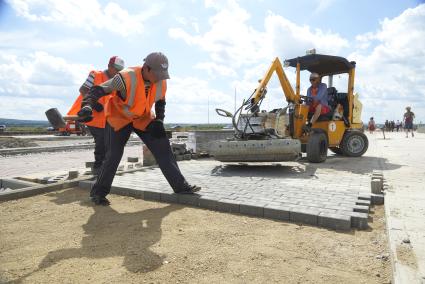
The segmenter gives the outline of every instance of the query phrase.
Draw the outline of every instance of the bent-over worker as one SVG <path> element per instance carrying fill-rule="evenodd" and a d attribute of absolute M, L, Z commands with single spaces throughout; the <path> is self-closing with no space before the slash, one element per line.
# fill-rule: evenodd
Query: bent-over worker
<path fill-rule="evenodd" d="M 112 182 L 123 154 L 124 147 L 132 132 L 136 133 L 153 154 L 162 172 L 175 193 L 193 194 L 202 188 L 189 184 L 181 173 L 171 149 L 163 123 L 165 110 L 166 79 L 169 79 L 168 68 L 168 60 L 166 56 L 158 51 L 148 55 L 144 60 L 143 66 L 130 67 L 121 71 L 110 80 L 98 86 L 92 87 L 88 95 L 83 101 L 83 107 L 78 114 L 82 118 L 91 116 L 92 109 L 98 99 L 112 92 L 117 91 L 110 97 L 105 111 L 106 117 L 106 159 L 99 175 L 90 193 L 91 201 L 98 205 L 109 205 L 110 201 L 106 197 L 110 191 Z M 152 112 L 152 108 L 155 103 L 155 116 Z"/>
<path fill-rule="evenodd" d="M 94 155 L 95 161 L 91 171 L 94 175 L 98 175 L 106 154 L 105 145 L 105 128 L 106 120 L 104 111 L 104 107 L 109 96 L 101 97 L 94 106 L 91 118 L 87 118 L 86 121 L 82 121 L 87 125 L 94 139 L 95 144 Z M 124 69 L 124 61 L 116 55 L 110 58 L 107 70 L 99 71 L 94 70 L 90 72 L 88 77 L 79 90 L 80 94 L 72 106 L 67 115 L 75 115 L 80 111 L 83 98 L 87 96 L 91 87 L 102 84 L 115 76 L 120 71 Z"/>

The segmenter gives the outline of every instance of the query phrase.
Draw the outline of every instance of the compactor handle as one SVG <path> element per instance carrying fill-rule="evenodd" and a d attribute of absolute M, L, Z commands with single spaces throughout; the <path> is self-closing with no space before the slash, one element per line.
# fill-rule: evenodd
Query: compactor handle
<path fill-rule="evenodd" d="M 233 114 L 227 111 L 222 109 L 217 108 L 215 109 L 217 114 L 224 117 L 228 117 L 232 118 L 233 116 Z"/>

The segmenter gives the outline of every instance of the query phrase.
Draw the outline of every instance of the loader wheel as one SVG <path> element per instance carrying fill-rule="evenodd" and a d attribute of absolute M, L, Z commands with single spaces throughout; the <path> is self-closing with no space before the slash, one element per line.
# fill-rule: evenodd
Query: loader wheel
<path fill-rule="evenodd" d="M 337 147 L 329 147 L 330 150 L 334 153 L 338 155 L 343 155 L 343 152 L 341 148 Z"/>
<path fill-rule="evenodd" d="M 307 160 L 313 163 L 318 163 L 326 161 L 327 155 L 328 143 L 327 138 L 325 133 L 320 132 L 318 133 L 313 133 L 311 134 L 307 143 Z"/>
<path fill-rule="evenodd" d="M 359 131 L 349 131 L 344 134 L 343 140 L 341 144 L 341 149 L 343 154 L 350 157 L 359 157 L 361 156 L 367 151 L 368 147 L 368 140 L 365 134 Z"/>

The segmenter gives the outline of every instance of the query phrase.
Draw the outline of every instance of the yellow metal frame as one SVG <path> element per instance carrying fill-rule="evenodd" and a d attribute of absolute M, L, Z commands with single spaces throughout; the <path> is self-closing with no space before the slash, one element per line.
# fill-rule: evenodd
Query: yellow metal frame
<path fill-rule="evenodd" d="M 264 90 L 274 72 L 277 74 L 283 91 L 287 101 L 294 103 L 295 107 L 294 114 L 294 129 L 293 138 L 300 139 L 301 143 L 307 143 L 309 135 L 303 132 L 302 128 L 305 124 L 308 118 L 308 111 L 309 107 L 300 103 L 300 64 L 297 62 L 296 71 L 296 91 L 295 93 L 284 71 L 280 60 L 276 57 L 273 61 L 268 70 L 259 84 L 253 96 L 254 102 L 258 103 L 261 99 L 263 92 L 260 90 Z M 312 125 L 312 128 L 322 129 L 327 133 L 328 139 L 329 147 L 339 146 L 343 138 L 344 133 L 348 128 L 344 125 L 343 121 L 331 121 L 320 121 Z M 361 129 L 364 125 L 357 123 L 352 123 L 354 94 L 354 84 L 355 68 L 353 68 L 349 71 L 348 90 L 349 112 L 349 120 L 351 124 L 350 128 Z"/>

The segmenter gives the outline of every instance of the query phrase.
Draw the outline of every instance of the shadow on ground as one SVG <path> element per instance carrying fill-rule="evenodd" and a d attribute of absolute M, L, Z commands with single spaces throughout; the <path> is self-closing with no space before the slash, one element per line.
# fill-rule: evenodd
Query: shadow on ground
<path fill-rule="evenodd" d="M 332 169 L 336 171 L 349 172 L 356 174 L 366 174 L 370 173 L 374 170 L 393 170 L 402 167 L 403 165 L 389 163 L 387 159 L 383 158 L 366 156 L 355 158 L 346 157 L 334 155 L 329 155 L 324 163 L 310 163 L 305 157 L 297 161 L 299 165 L 294 165 L 293 161 L 290 165 L 283 163 L 241 163 L 223 164 L 215 167 L 211 170 L 210 175 L 215 176 L 230 177 L 234 176 L 243 177 L 286 178 L 300 178 L 304 179 L 309 178 L 315 178 L 316 169 Z"/>
<path fill-rule="evenodd" d="M 93 213 L 83 227 L 85 235 L 81 241 L 81 247 L 77 248 L 66 248 L 50 251 L 41 262 L 37 270 L 19 279 L 22 280 L 37 271 L 43 270 L 52 266 L 64 260 L 74 258 L 80 258 L 99 259 L 119 256 L 124 257 L 123 266 L 129 271 L 134 273 L 141 272 L 147 272 L 155 270 L 162 265 L 164 256 L 160 256 L 149 248 L 160 240 L 162 233 L 161 227 L 162 219 L 172 212 L 183 208 L 182 206 L 176 205 L 169 205 L 159 208 L 149 209 L 137 212 L 125 213 L 121 213 L 109 206 L 93 206 Z M 49 194 L 49 196 L 54 197 L 53 202 L 60 205 L 76 202 L 79 202 L 81 206 L 92 206 L 89 201 L 80 201 L 87 198 L 88 193 L 82 190 L 73 190 L 75 189 Z"/>

